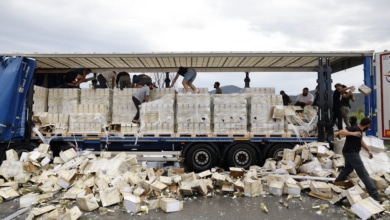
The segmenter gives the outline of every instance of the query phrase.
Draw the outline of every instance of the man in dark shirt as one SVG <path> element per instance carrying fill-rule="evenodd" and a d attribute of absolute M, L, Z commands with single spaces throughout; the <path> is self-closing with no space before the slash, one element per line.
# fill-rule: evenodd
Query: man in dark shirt
<path fill-rule="evenodd" d="M 123 89 L 124 88 L 131 88 L 131 81 L 130 76 L 128 72 L 119 72 L 116 77 L 116 82 L 117 88 L 119 87 L 122 91 Z"/>
<path fill-rule="evenodd" d="M 75 69 L 68 72 L 63 76 L 64 82 L 64 87 L 67 88 L 80 88 L 80 84 L 84 82 L 87 82 L 86 76 L 90 73 L 91 73 L 91 69 L 87 68 L 77 68 L 79 69 Z"/>
<path fill-rule="evenodd" d="M 358 126 L 351 127 L 347 127 L 346 130 L 340 130 L 339 133 L 342 136 L 346 136 L 346 140 L 342 151 L 345 159 L 345 166 L 336 179 L 335 184 L 337 185 L 338 182 L 345 181 L 350 173 L 355 170 L 360 179 L 362 180 L 366 188 L 369 195 L 374 199 L 378 201 L 381 201 L 377 190 L 375 185 L 371 180 L 367 171 L 364 166 L 359 153 L 362 147 L 368 152 L 370 159 L 374 158 L 371 151 L 362 138 L 362 133 L 370 128 L 371 119 L 367 117 L 361 120 Z"/>
<path fill-rule="evenodd" d="M 343 126 L 341 107 L 341 97 L 342 93 L 343 93 L 352 88 L 353 87 L 350 87 L 342 88 L 342 84 L 338 83 L 336 84 L 335 85 L 335 90 L 333 93 L 333 124 L 336 124 L 337 122 L 337 126 L 338 130 L 344 129 L 343 128 L 342 124 Z"/>
<path fill-rule="evenodd" d="M 151 77 L 145 74 L 140 74 L 138 75 L 133 75 L 132 86 L 132 88 L 141 88 L 148 84 L 151 84 L 152 82 L 152 81 Z"/>
<path fill-rule="evenodd" d="M 281 90 L 280 93 L 281 96 L 282 94 L 283 104 L 285 106 L 289 105 L 293 102 L 292 101 L 289 96 L 284 92 L 286 91 Z"/>
<path fill-rule="evenodd" d="M 220 83 L 219 82 L 215 82 L 214 85 L 214 87 L 216 90 L 215 94 L 222 94 L 222 91 L 220 87 Z"/>

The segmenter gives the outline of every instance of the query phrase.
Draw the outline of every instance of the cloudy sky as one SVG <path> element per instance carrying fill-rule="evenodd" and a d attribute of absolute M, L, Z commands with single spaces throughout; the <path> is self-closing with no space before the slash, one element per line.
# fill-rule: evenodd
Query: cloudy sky
<path fill-rule="evenodd" d="M 75 52 L 90 53 L 95 52 L 100 53 L 165 52 L 244 51 L 360 51 L 374 50 L 379 52 L 390 49 L 390 0 L 288 0 L 274 0 L 270 1 L 254 0 L 85 0 L 0 0 L 0 13 L 2 17 L 0 24 L 0 53 L 22 52 L 29 53 L 62 53 Z M 293 95 L 298 94 L 304 87 L 315 88 L 317 73 L 265 73 L 251 75 L 251 87 L 273 87 L 278 91 L 282 89 Z M 214 81 L 220 81 L 222 85 L 244 86 L 244 73 L 226 73 L 204 74 L 200 72 L 194 84 L 198 87 L 207 87 L 211 90 Z M 358 86 L 363 83 L 363 67 L 359 66 L 333 75 L 333 81 Z"/>

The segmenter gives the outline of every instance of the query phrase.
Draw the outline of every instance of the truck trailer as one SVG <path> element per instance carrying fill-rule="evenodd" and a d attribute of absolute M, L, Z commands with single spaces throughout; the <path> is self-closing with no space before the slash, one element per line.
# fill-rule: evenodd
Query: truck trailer
<path fill-rule="evenodd" d="M 331 148 L 334 139 L 332 103 L 332 74 L 356 66 L 363 65 L 364 82 L 360 87 L 365 96 L 365 115 L 373 118 L 373 123 L 366 135 L 374 135 L 383 139 L 390 139 L 390 116 L 386 112 L 390 105 L 384 94 L 389 94 L 390 72 L 390 53 L 369 51 L 349 51 L 347 52 L 228 52 L 193 53 L 67 54 L 31 54 L 5 53 L 1 59 L 0 83 L 3 90 L 0 94 L 0 134 L 1 160 L 5 159 L 5 150 L 14 149 L 20 154 L 25 151 L 31 151 L 41 143 L 48 143 L 55 157 L 61 151 L 72 147 L 79 151 L 88 150 L 99 152 L 104 150 L 115 152 L 125 151 L 134 154 L 142 154 L 145 160 L 154 160 L 158 155 L 166 161 L 175 161 L 184 159 L 187 169 L 199 172 L 218 166 L 223 166 L 247 168 L 252 165 L 262 165 L 267 158 L 280 159 L 284 150 L 293 148 L 297 144 L 319 141 L 328 143 Z M 162 72 L 166 74 L 165 88 L 159 88 L 152 92 L 155 101 L 142 105 L 141 111 L 145 118 L 140 126 L 132 124 L 128 118 L 134 115 L 127 102 L 127 106 L 119 104 L 131 100 L 131 96 L 135 89 L 93 89 L 89 88 L 75 89 L 61 88 L 63 74 L 75 68 L 89 68 L 95 73 L 111 70 L 118 72 L 125 71 L 131 73 L 147 73 Z M 318 74 L 318 106 L 301 109 L 297 107 L 280 105 L 281 97 L 271 88 L 262 88 L 250 87 L 249 74 L 261 74 L 261 72 L 310 72 Z M 245 73 L 245 87 L 243 93 L 230 95 L 209 95 L 207 89 L 198 94 L 186 94 L 169 89 L 170 80 L 169 73 L 176 72 L 178 66 L 191 66 L 199 72 L 238 72 Z M 285 116 L 287 109 L 300 115 L 307 113 L 312 116 L 304 120 L 292 114 Z M 198 116 L 197 118 L 185 117 L 187 113 Z M 263 113 L 268 114 L 267 119 L 261 119 Z M 157 118 L 165 118 L 154 123 Z M 59 105 L 55 105 L 59 101 L 63 102 Z"/>

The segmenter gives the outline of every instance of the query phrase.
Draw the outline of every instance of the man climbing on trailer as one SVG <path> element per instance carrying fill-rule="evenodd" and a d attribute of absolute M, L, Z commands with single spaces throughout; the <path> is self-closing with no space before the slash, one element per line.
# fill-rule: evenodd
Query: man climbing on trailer
<path fill-rule="evenodd" d="M 150 94 L 150 90 L 153 90 L 154 86 L 152 83 L 147 83 L 146 85 L 133 94 L 132 99 L 137 110 L 137 112 L 132 121 L 133 123 L 140 124 L 139 117 L 140 117 L 140 113 L 139 109 L 141 104 L 144 102 L 149 102 Z"/>

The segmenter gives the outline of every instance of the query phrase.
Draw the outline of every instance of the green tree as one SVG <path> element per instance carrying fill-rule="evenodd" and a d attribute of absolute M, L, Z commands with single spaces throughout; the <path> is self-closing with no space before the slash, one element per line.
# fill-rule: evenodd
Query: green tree
<path fill-rule="evenodd" d="M 365 117 L 364 110 L 365 109 L 359 109 L 354 113 L 351 115 L 354 116 L 357 118 L 357 122 L 359 123 L 361 119 Z"/>

